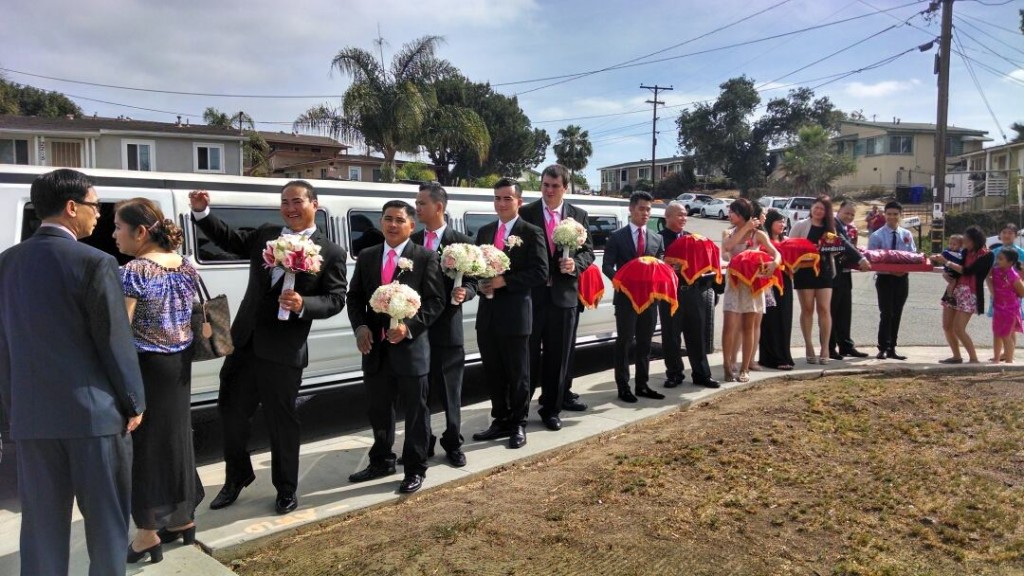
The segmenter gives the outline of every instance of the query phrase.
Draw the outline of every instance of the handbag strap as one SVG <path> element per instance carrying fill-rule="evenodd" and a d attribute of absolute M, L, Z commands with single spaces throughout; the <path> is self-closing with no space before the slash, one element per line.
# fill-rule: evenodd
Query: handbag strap
<path fill-rule="evenodd" d="M 199 299 L 201 304 L 205 306 L 206 302 L 210 300 L 211 298 L 210 294 L 206 285 L 201 275 L 196 271 L 195 273 L 197 281 L 197 295 Z"/>

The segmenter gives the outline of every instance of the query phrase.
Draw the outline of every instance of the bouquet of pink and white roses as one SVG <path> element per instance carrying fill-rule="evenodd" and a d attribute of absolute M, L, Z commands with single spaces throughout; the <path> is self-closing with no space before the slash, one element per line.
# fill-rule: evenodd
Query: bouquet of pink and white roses
<path fill-rule="evenodd" d="M 390 319 L 390 328 L 395 328 L 404 320 L 414 317 L 420 308 L 421 302 L 420 296 L 415 290 L 408 286 L 395 281 L 391 283 L 379 286 L 370 297 L 370 306 L 375 312 L 388 315 Z"/>
<path fill-rule="evenodd" d="M 453 278 L 455 288 L 461 287 L 465 276 L 479 277 L 484 274 L 486 265 L 482 250 L 476 245 L 465 243 L 455 243 L 447 246 L 442 250 L 440 262 L 442 270 L 446 275 Z M 452 297 L 452 304 L 458 304 Z"/>
<path fill-rule="evenodd" d="M 587 237 L 587 230 L 583 225 L 572 218 L 567 218 L 558 223 L 553 230 L 552 237 L 554 245 L 562 249 L 562 258 L 569 258 L 570 252 L 581 247 L 585 244 Z"/>
<path fill-rule="evenodd" d="M 263 254 L 264 266 L 269 269 L 280 268 L 285 272 L 283 290 L 293 290 L 295 285 L 295 273 L 319 274 L 323 259 L 320 253 L 321 247 L 305 236 L 300 234 L 283 234 L 276 239 L 267 242 Z M 282 307 L 278 313 L 278 320 L 285 320 L 289 318 L 290 312 Z"/>
<path fill-rule="evenodd" d="M 503 274 L 510 268 L 510 261 L 508 255 L 502 250 L 493 245 L 485 244 L 479 247 L 482 253 L 484 266 L 480 277 L 487 279 L 493 278 Z M 484 294 L 489 299 L 493 298 L 493 295 Z"/>

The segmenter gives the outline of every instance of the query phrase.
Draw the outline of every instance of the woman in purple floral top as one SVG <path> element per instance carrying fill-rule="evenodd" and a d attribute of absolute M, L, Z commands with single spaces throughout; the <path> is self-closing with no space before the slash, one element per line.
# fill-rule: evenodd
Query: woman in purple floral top
<path fill-rule="evenodd" d="M 116 212 L 114 238 L 120 252 L 136 258 L 121 268 L 121 279 L 143 377 L 147 401 L 146 419 L 133 434 L 134 458 L 132 476 L 132 515 L 138 530 L 127 552 L 127 562 L 136 562 L 149 553 L 151 563 L 162 560 L 162 543 L 182 537 L 187 544 L 193 541 L 195 533 L 194 510 L 205 494 L 195 468 L 191 421 L 190 390 L 192 350 L 191 312 L 197 289 L 197 271 L 176 252 L 182 241 L 182 231 L 172 220 L 166 219 L 156 204 L 146 198 L 135 198 L 118 204 Z"/>

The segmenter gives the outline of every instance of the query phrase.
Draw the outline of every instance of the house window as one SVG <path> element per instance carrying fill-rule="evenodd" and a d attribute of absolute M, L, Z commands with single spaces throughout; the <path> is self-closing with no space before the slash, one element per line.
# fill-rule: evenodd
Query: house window
<path fill-rule="evenodd" d="M 361 167 L 353 166 L 348 167 L 348 179 L 354 181 L 361 181 Z"/>
<path fill-rule="evenodd" d="M 122 169 L 138 171 L 151 171 L 155 170 L 155 141 L 133 140 L 122 140 Z"/>
<path fill-rule="evenodd" d="M 650 167 L 644 167 L 642 168 L 638 168 L 638 180 L 650 180 L 651 178 L 650 171 Z"/>
<path fill-rule="evenodd" d="M 866 155 L 881 155 L 886 153 L 886 143 L 884 137 L 867 138 L 865 142 L 866 146 Z"/>
<path fill-rule="evenodd" d="M 901 155 L 908 155 L 913 153 L 913 136 L 904 135 L 900 136 L 889 136 L 889 143 L 888 154 Z"/>
<path fill-rule="evenodd" d="M 620 172 L 620 182 L 628 182 L 628 170 L 623 168 Z"/>
<path fill-rule="evenodd" d="M 964 153 L 964 140 L 960 138 L 955 138 L 951 136 L 947 138 L 946 148 L 945 152 L 947 157 L 954 156 L 958 156 Z"/>
<path fill-rule="evenodd" d="M 194 144 L 194 171 L 202 173 L 224 173 L 224 167 L 223 163 L 224 153 L 224 146 L 220 144 Z"/>
<path fill-rule="evenodd" d="M 2 139 L 0 142 L 0 163 L 5 164 L 14 164 L 29 165 L 28 152 L 28 141 L 16 139 Z"/>
<path fill-rule="evenodd" d="M 381 182 L 382 177 L 382 173 L 380 168 L 373 168 L 372 171 L 372 181 L 375 182 Z"/>
<path fill-rule="evenodd" d="M 83 166 L 82 142 L 78 141 L 60 141 L 51 139 L 46 143 L 49 149 L 47 166 L 75 168 Z"/>

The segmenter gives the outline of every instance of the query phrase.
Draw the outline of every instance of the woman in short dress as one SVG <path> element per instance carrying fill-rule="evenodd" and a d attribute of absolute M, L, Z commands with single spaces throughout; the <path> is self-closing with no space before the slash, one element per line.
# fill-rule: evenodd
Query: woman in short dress
<path fill-rule="evenodd" d="M 758 319 L 765 310 L 765 299 L 763 291 L 755 296 L 749 287 L 728 278 L 723 297 L 724 322 L 723 335 L 724 378 L 726 382 L 734 381 L 749 382 L 749 371 L 757 342 Z M 747 250 L 763 250 L 774 259 L 768 266 L 768 272 L 772 274 L 781 261 L 780 255 L 764 231 L 758 229 L 760 221 L 753 217 L 753 206 L 745 199 L 738 199 L 730 204 L 728 217 L 732 227 L 724 232 L 722 251 L 728 260 Z M 742 348 L 741 364 L 737 367 L 736 358 Z"/>
<path fill-rule="evenodd" d="M 758 364 L 763 367 L 781 370 L 793 370 L 794 364 L 790 348 L 793 314 L 793 294 L 791 274 L 783 273 L 783 285 L 782 290 L 775 286 L 771 288 L 770 300 L 766 295 L 766 310 L 763 317 L 760 331 Z M 765 215 L 764 228 L 773 244 L 786 240 L 785 229 L 785 216 L 775 209 L 769 209 Z"/>
<path fill-rule="evenodd" d="M 162 542 L 182 538 L 187 544 L 195 540 L 194 510 L 204 495 L 195 467 L 191 421 L 191 312 L 197 289 L 197 274 L 194 268 L 176 252 L 182 241 L 182 230 L 171 220 L 165 218 L 157 205 L 144 197 L 121 202 L 116 208 L 114 238 L 120 252 L 135 258 L 121 268 L 121 279 L 143 378 L 147 402 L 146 418 L 133 435 L 132 516 L 138 530 L 129 547 L 126 560 L 133 564 L 149 554 L 152 564 L 162 560 Z"/>
<path fill-rule="evenodd" d="M 939 362 L 949 364 L 958 364 L 963 362 L 960 349 L 961 343 L 968 353 L 969 362 L 977 364 L 978 360 L 973 341 L 966 329 L 973 315 L 985 313 L 984 290 L 985 282 L 993 266 L 994 254 L 986 248 L 986 240 L 984 234 L 978 226 L 971 226 L 964 232 L 963 251 L 963 265 L 946 260 L 941 254 L 932 258 L 937 264 L 946 266 L 961 274 L 953 289 L 953 302 L 943 302 L 942 328 L 953 355 Z"/>
<path fill-rule="evenodd" d="M 818 273 L 812 268 L 801 268 L 795 272 L 793 283 L 800 305 L 800 326 L 805 344 L 806 357 L 808 364 L 827 364 L 830 359 L 828 349 L 832 323 L 831 314 L 831 299 L 835 270 L 832 252 L 819 252 L 820 257 Z M 816 245 L 828 234 L 835 234 L 835 220 L 830 199 L 826 196 L 819 196 L 812 205 L 809 218 L 798 222 L 792 226 L 791 236 L 795 238 L 805 238 Z M 812 332 L 815 311 L 818 317 L 818 335 L 819 353 L 815 354 Z"/>

